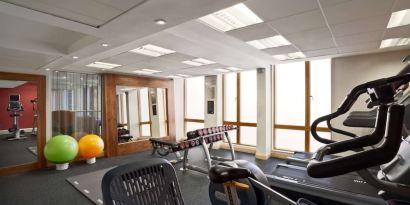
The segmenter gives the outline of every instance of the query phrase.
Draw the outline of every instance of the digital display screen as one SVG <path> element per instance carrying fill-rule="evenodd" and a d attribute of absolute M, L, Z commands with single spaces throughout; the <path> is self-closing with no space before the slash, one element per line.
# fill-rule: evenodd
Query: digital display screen
<path fill-rule="evenodd" d="M 20 95 L 10 95 L 9 97 L 9 101 L 20 101 Z"/>

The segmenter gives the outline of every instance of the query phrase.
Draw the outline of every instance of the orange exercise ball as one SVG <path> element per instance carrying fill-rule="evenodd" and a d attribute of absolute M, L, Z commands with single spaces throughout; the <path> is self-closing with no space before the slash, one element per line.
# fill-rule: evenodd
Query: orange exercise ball
<path fill-rule="evenodd" d="M 87 159 L 96 157 L 103 152 L 104 147 L 104 143 L 102 139 L 97 135 L 91 134 L 90 134 L 83 136 L 79 141 L 79 153 L 82 157 Z"/>

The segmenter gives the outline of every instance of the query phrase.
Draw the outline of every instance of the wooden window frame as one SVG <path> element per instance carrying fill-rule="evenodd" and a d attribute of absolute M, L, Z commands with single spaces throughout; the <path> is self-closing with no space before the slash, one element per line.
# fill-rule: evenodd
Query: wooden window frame
<path fill-rule="evenodd" d="M 223 124 L 232 125 L 236 126 L 239 129 L 236 129 L 236 142 L 235 144 L 241 145 L 255 147 L 252 145 L 241 144 L 241 140 L 240 129 L 241 126 L 250 127 L 257 127 L 257 123 L 241 122 L 241 118 L 240 120 L 241 114 L 240 110 L 241 102 L 241 93 L 240 95 L 241 90 L 240 86 L 241 74 L 239 71 L 237 74 L 236 72 L 236 80 L 237 78 L 236 85 L 237 89 L 236 90 L 236 106 L 237 104 L 236 111 L 236 121 L 226 121 L 225 118 L 225 75 L 223 75 L 222 82 L 222 103 L 223 105 L 222 110 L 222 114 Z"/>
<path fill-rule="evenodd" d="M 311 118 L 310 119 L 311 113 L 311 90 L 310 81 L 311 83 L 310 72 L 311 68 L 310 65 L 310 61 L 305 61 L 304 65 L 305 69 L 305 124 L 304 126 L 296 125 L 290 125 L 278 124 L 274 123 L 273 126 L 273 133 L 275 133 L 275 129 L 282 129 L 293 130 L 304 131 L 305 133 L 304 137 L 305 141 L 304 151 L 306 152 L 310 152 L 310 132 L 311 126 L 310 122 Z M 275 94 L 275 88 L 276 90 L 275 83 L 274 79 L 275 77 L 275 72 L 272 72 L 272 97 L 276 97 Z M 281 149 L 277 149 L 275 146 L 275 139 L 273 139 L 272 142 L 272 147 L 273 151 L 290 151 L 294 152 L 291 150 Z M 323 127 L 319 127 L 318 126 L 317 131 L 324 132 L 331 132 L 329 128 Z M 274 122 L 276 122 L 276 115 L 275 113 L 273 114 Z M 276 102 L 273 107 L 273 111 L 275 112 L 276 106 Z M 276 70 L 275 66 L 273 69 Z"/>

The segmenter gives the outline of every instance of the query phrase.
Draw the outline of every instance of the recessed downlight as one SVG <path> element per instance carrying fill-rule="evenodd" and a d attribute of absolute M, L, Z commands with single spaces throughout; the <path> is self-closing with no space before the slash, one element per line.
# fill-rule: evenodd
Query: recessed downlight
<path fill-rule="evenodd" d="M 78 59 L 80 57 L 76 56 L 72 56 L 73 59 Z"/>
<path fill-rule="evenodd" d="M 48 68 L 44 69 L 47 71 L 50 71 L 50 69 Z"/>
<path fill-rule="evenodd" d="M 106 43 L 102 43 L 101 46 L 106 47 L 108 47 L 110 45 Z"/>
<path fill-rule="evenodd" d="M 162 19 L 156 19 L 155 22 L 157 25 L 165 25 L 167 23 L 166 20 Z"/>

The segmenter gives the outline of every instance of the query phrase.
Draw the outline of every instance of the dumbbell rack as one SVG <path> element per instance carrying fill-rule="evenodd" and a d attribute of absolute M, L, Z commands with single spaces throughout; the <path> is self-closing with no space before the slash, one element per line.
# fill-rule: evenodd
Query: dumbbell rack
<path fill-rule="evenodd" d="M 212 160 L 221 161 L 234 161 L 236 158 L 233 145 L 229 136 L 228 132 L 237 129 L 236 127 L 229 127 L 229 129 L 220 130 L 210 134 L 207 134 L 185 141 L 189 143 L 189 148 L 185 149 L 184 151 L 184 155 L 182 160 L 183 164 L 182 168 L 180 168 L 181 171 L 192 170 L 207 174 L 212 165 Z M 199 146 L 200 144 L 204 150 L 205 158 L 207 164 L 207 168 L 205 168 L 194 165 L 188 163 L 188 159 L 189 149 L 193 147 Z M 231 159 L 228 159 L 216 156 L 211 155 L 212 151 L 213 143 L 217 141 L 223 140 L 224 135 L 229 145 L 231 155 Z M 209 148 L 208 146 L 209 143 Z"/>

